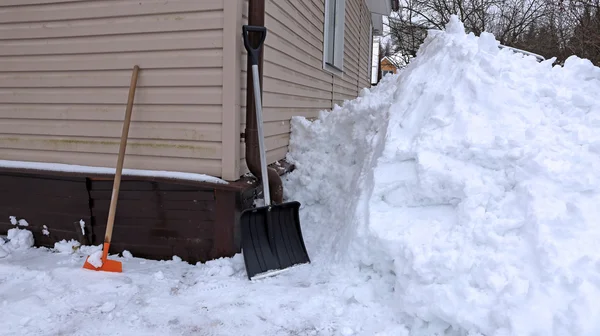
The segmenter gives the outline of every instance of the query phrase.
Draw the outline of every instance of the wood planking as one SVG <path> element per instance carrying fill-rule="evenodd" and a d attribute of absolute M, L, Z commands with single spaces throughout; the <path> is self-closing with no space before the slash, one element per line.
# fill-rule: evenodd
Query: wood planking
<path fill-rule="evenodd" d="M 155 169 L 157 165 L 163 169 L 220 175 L 221 142 L 223 66 L 223 0 L 121 1 L 102 0 L 88 1 L 34 0 L 18 1 L 10 0 L 0 3 L 0 149 L 7 159 L 57 162 L 73 164 L 114 166 L 126 103 L 132 67 L 137 63 L 141 69 L 138 81 L 128 149 L 128 168 Z"/>

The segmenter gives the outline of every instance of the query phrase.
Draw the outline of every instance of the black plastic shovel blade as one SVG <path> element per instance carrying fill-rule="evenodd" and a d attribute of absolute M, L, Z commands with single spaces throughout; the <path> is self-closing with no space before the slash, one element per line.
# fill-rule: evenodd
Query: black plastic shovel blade
<path fill-rule="evenodd" d="M 242 236 L 242 249 L 247 273 L 250 280 L 258 276 L 285 269 L 298 264 L 311 263 L 303 240 L 299 218 L 300 202 L 294 201 L 279 204 L 248 209 L 242 212 L 240 221 Z"/>

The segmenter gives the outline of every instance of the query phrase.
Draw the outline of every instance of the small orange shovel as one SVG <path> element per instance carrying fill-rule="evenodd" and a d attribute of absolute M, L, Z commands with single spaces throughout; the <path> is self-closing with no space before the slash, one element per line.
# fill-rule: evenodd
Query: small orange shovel
<path fill-rule="evenodd" d="M 91 263 L 89 261 L 89 255 L 83 266 L 83 268 L 91 270 L 113 272 L 122 272 L 122 265 L 121 261 L 109 260 L 107 258 L 110 245 L 114 223 L 122 173 L 124 158 L 132 112 L 132 109 L 137 81 L 139 66 L 135 65 L 133 69 L 124 123 L 122 133 L 116 171 L 112 192 L 106 231 L 104 240 L 102 258 L 101 257 L 102 264 L 100 267 L 96 267 Z"/>

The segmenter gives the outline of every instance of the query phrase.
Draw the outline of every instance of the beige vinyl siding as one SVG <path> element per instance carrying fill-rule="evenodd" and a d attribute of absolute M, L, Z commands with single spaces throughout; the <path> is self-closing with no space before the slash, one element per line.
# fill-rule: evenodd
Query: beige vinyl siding
<path fill-rule="evenodd" d="M 237 22 L 230 20 L 232 27 L 224 33 L 225 11 L 238 16 L 241 9 L 224 7 L 224 0 L 119 0 L 71 1 L 59 0 L 5 0 L 0 3 L 0 158 L 7 160 L 36 161 L 111 167 L 115 167 L 132 69 L 138 63 L 140 70 L 125 163 L 126 168 L 180 171 L 222 176 L 228 168 L 227 178 L 235 178 L 237 139 L 233 136 L 239 125 L 237 114 L 229 124 L 223 120 L 224 82 L 227 90 L 239 90 L 239 83 L 229 84 L 231 78 L 237 78 L 239 69 L 224 70 L 224 47 L 237 54 L 236 43 L 228 43 L 238 31 L 232 29 Z M 234 101 L 228 109 L 238 109 Z M 221 163 L 227 160 L 227 168 Z"/>
<path fill-rule="evenodd" d="M 368 73 L 369 69 L 368 60 L 370 50 L 369 46 L 373 43 L 369 40 L 370 14 L 364 0 L 346 0 L 346 9 L 344 43 L 344 72 L 343 76 L 334 76 L 333 80 L 334 82 L 333 103 L 341 105 L 344 100 L 352 99 L 356 97 L 362 88 L 370 86 Z"/>
<path fill-rule="evenodd" d="M 268 149 L 267 158 L 270 163 L 283 158 L 287 152 L 291 117 L 297 115 L 312 117 L 318 110 L 331 108 L 332 92 L 332 79 L 331 74 L 322 70 L 324 1 L 266 0 L 265 26 L 268 30 L 264 50 L 263 75 L 263 104 L 265 143 Z M 245 130 L 246 74 L 246 51 L 242 55 L 243 70 L 242 77 L 242 107 L 241 111 L 242 129 Z M 244 143 L 241 143 L 241 157 L 242 173 L 246 172 Z M 247 23 L 247 0 L 245 0 L 244 17 Z"/>
<path fill-rule="evenodd" d="M 268 149 L 268 163 L 284 158 L 287 152 L 289 141 L 290 119 L 294 116 L 316 117 L 320 110 L 331 109 L 335 103 L 341 104 L 344 99 L 354 99 L 363 87 L 370 86 L 368 58 L 371 42 L 369 38 L 370 16 L 364 0 L 346 0 L 344 67 L 344 72 L 342 76 L 335 75 L 323 69 L 323 51 L 325 11 L 325 0 L 296 1 L 292 0 L 266 0 L 265 26 L 268 30 L 265 45 L 263 79 L 263 110 L 265 123 L 266 145 Z M 242 99 L 241 120 L 245 122 L 246 71 L 242 75 Z M 242 173 L 247 172 L 244 160 L 244 144 L 241 145 Z M 242 55 L 243 69 L 245 70 L 246 55 L 244 51 Z M 243 13 L 247 13 L 246 6 Z M 243 131 L 246 124 L 242 124 Z"/>
<path fill-rule="evenodd" d="M 359 56 L 358 91 L 360 92 L 363 88 L 367 88 L 371 86 L 371 64 L 369 61 L 372 54 L 372 35 L 370 34 L 371 24 L 371 15 L 364 1 L 361 6 L 359 23 L 361 28 L 360 33 L 360 47 Z"/>

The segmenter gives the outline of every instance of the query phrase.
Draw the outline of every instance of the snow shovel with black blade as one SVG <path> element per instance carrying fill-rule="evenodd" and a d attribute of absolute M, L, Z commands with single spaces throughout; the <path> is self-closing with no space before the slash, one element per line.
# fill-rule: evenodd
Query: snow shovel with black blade
<path fill-rule="evenodd" d="M 300 224 L 299 215 L 300 203 L 296 201 L 286 202 L 279 204 L 271 204 L 266 161 L 266 152 L 264 143 L 261 94 L 258 65 L 259 54 L 267 32 L 266 27 L 243 25 L 242 29 L 244 45 L 251 60 L 257 125 L 261 167 L 261 176 L 265 206 L 248 209 L 242 212 L 240 221 L 242 236 L 242 249 L 248 278 L 252 280 L 277 274 L 295 265 L 311 263 L 303 240 Z M 258 45 L 254 47 L 250 46 L 248 36 L 250 32 L 260 34 Z"/>

